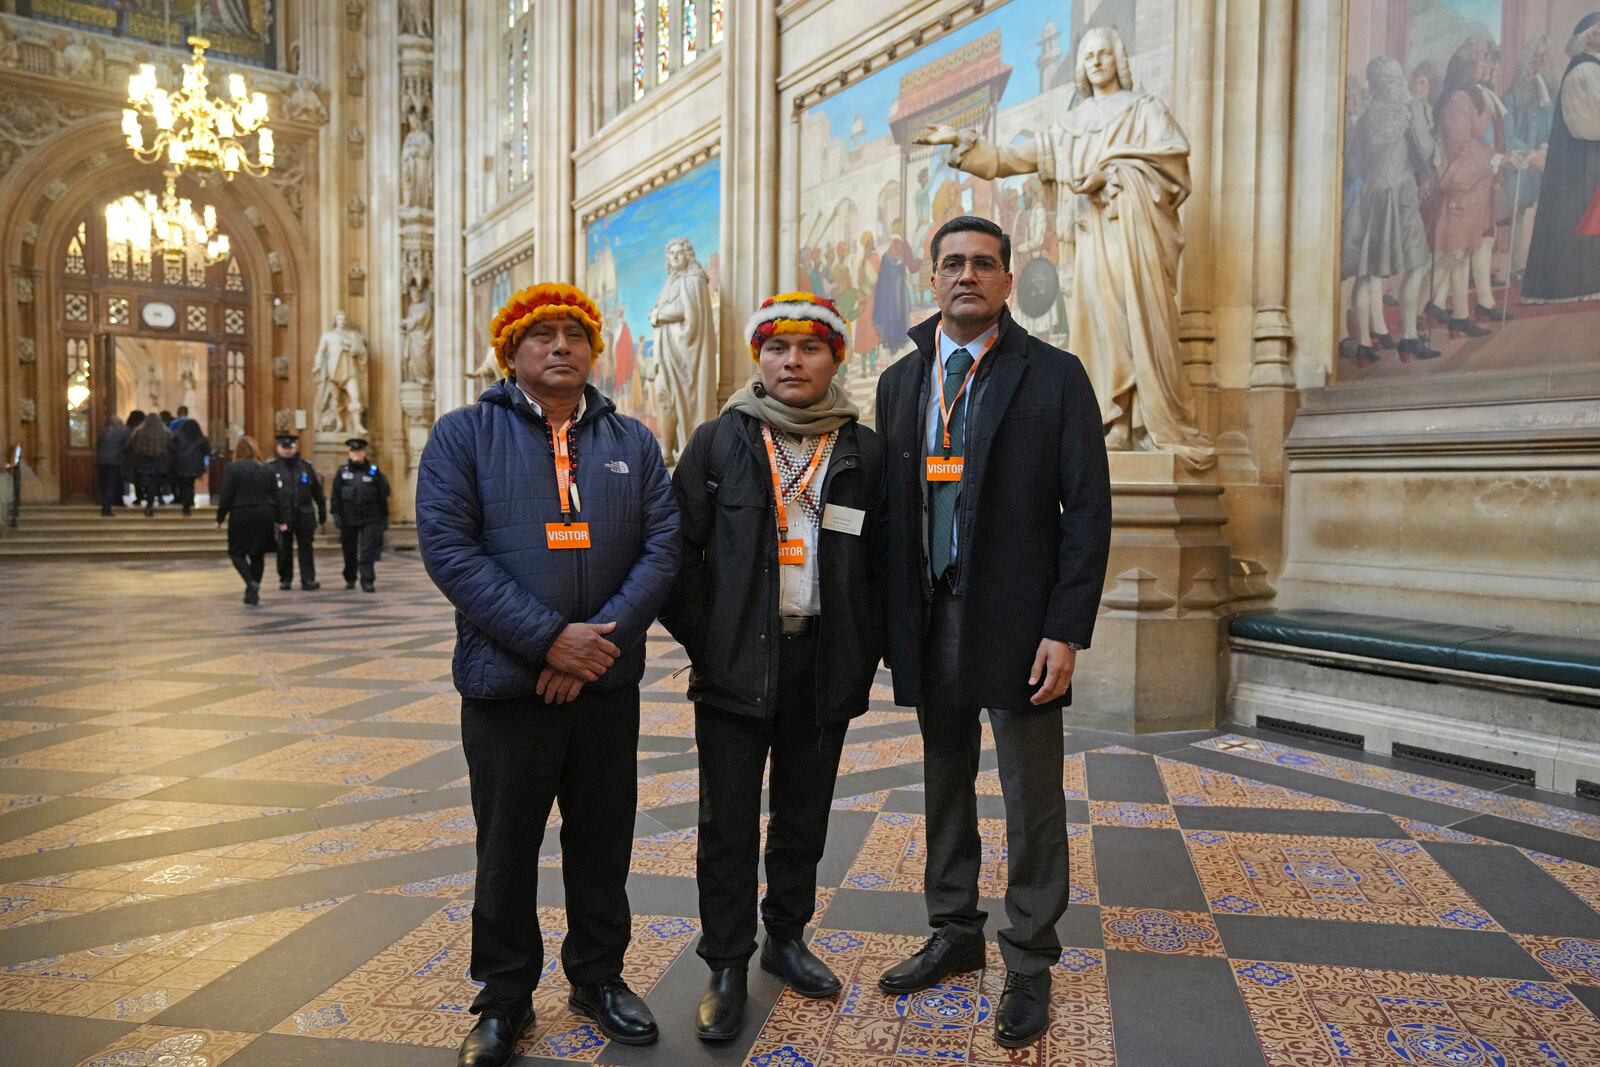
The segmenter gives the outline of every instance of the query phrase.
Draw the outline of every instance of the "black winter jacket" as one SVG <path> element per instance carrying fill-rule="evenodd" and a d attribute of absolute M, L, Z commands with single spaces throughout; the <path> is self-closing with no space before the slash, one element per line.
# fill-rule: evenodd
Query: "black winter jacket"
<path fill-rule="evenodd" d="M 191 439 L 181 432 L 174 435 L 173 472 L 176 477 L 197 478 L 207 471 L 206 458 L 211 450 L 210 442 L 203 433 Z"/>
<path fill-rule="evenodd" d="M 267 465 L 279 479 L 278 499 L 280 522 L 292 523 L 298 518 L 308 518 L 315 516 L 317 525 L 325 524 L 328 508 L 320 478 L 312 463 L 301 456 L 297 455 L 291 458 L 274 457 Z"/>
<path fill-rule="evenodd" d="M 1041 638 L 1090 646 L 1107 566 L 1111 527 L 1110 482 L 1099 408 L 1089 378 L 1077 357 L 1032 336 L 1002 309 L 998 338 L 976 374 L 967 413 L 965 472 L 957 513 L 959 547 L 954 591 L 960 596 L 961 702 L 994 708 L 1027 709 L 1036 686 L 1026 684 Z M 876 415 L 887 452 L 887 609 L 890 620 L 886 660 L 892 671 L 896 703 L 910 707 L 921 703 L 925 608 L 933 590 L 928 558 L 925 454 L 937 315 L 907 331 L 917 348 L 886 370 L 878 381 Z"/>
<path fill-rule="evenodd" d="M 337 527 L 356 526 L 377 523 L 387 525 L 389 506 L 390 486 L 388 480 L 375 463 L 348 461 L 334 472 L 330 506 Z"/>
<path fill-rule="evenodd" d="M 698 427 L 672 478 L 684 531 L 684 560 L 661 621 L 686 648 L 693 664 L 689 697 L 726 711 L 756 717 L 773 715 L 777 699 L 779 639 L 779 586 L 776 521 L 770 471 L 758 421 L 742 412 L 728 412 Z M 818 539 L 821 608 L 817 654 L 816 714 L 819 725 L 843 722 L 864 712 L 882 648 L 883 630 L 881 573 L 884 449 L 877 433 L 853 422 L 841 428 L 823 476 L 820 502 L 866 511 L 862 535 L 820 529 Z"/>
<path fill-rule="evenodd" d="M 130 432 L 125 424 L 119 423 L 104 427 L 96 447 L 96 463 L 105 466 L 123 466 L 127 459 L 127 449 Z"/>

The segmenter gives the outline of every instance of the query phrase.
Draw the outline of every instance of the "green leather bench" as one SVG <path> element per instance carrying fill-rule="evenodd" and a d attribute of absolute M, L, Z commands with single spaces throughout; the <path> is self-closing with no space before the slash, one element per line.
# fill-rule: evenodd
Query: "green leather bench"
<path fill-rule="evenodd" d="M 1587 690 L 1600 699 L 1600 641 L 1506 630 L 1323 610 L 1278 610 L 1234 616 L 1228 627 L 1237 647 L 1276 646 L 1327 654 L 1332 658 L 1355 657 L 1363 667 L 1380 670 L 1383 663 L 1413 668 L 1420 672 L 1447 672 L 1480 676 L 1485 684 L 1512 678 L 1530 688 L 1546 687 L 1565 692 Z"/>

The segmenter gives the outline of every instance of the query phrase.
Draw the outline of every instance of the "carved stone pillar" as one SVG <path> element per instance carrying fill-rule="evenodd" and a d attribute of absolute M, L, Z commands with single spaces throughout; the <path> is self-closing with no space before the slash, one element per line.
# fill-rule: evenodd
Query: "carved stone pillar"
<path fill-rule="evenodd" d="M 722 142 L 722 213 L 720 238 L 722 263 L 739 265 L 739 269 L 725 272 L 721 285 L 722 361 L 718 385 L 719 404 L 743 384 L 749 373 L 745 342 L 739 335 L 747 315 L 777 289 L 778 183 L 776 161 L 781 127 L 776 81 L 779 57 L 776 0 L 748 0 L 728 6 L 723 59 L 725 102 Z"/>
<path fill-rule="evenodd" d="M 1289 212 L 1289 179 L 1291 135 L 1291 69 L 1294 51 L 1294 5 L 1287 3 L 1264 3 L 1262 11 L 1258 148 L 1254 347 L 1250 387 L 1290 389 L 1295 385 L 1290 360 L 1293 331 L 1287 315 Z"/>
<path fill-rule="evenodd" d="M 401 0 L 398 45 L 399 88 L 398 213 L 400 257 L 398 283 L 402 313 L 398 328 L 399 400 L 405 427 L 404 448 L 408 475 L 415 471 L 434 418 L 434 378 L 435 283 L 434 260 L 435 209 L 434 84 L 433 0 Z"/>
<path fill-rule="evenodd" d="M 1220 16 L 1215 4 L 1192 4 L 1187 7 L 1187 93 L 1182 101 L 1180 115 L 1190 141 L 1191 194 L 1182 211 L 1186 244 L 1181 270 L 1179 340 L 1199 426 L 1215 440 L 1218 433 L 1214 353 L 1217 334 L 1214 318 L 1214 237 L 1212 203 L 1213 191 L 1213 148 L 1216 81 L 1216 21 Z"/>

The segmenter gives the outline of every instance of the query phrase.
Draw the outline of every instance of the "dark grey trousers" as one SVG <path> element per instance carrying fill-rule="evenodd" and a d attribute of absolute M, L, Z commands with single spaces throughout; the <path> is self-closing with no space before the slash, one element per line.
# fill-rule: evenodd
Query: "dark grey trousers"
<path fill-rule="evenodd" d="M 1022 710 L 988 709 L 995 737 L 1007 828 L 1008 886 L 1004 903 L 1009 926 L 997 935 L 1008 970 L 1047 979 L 1062 950 L 1056 924 L 1067 908 L 1069 864 L 1062 773 L 1064 754 L 1062 709 L 1027 708 Z M 925 650 L 924 705 L 917 709 L 924 746 L 927 839 L 925 890 L 930 925 L 955 942 L 982 938 L 986 914 L 979 909 L 978 877 L 981 855 L 975 788 L 981 746 L 980 707 L 940 702 L 940 694 L 957 693 L 961 663 L 958 635 L 960 600 L 941 589 L 931 603 Z"/>

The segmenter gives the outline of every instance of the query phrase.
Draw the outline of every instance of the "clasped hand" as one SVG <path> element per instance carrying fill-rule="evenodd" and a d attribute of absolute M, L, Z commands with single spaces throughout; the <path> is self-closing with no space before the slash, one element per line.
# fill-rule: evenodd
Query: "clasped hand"
<path fill-rule="evenodd" d="M 598 680 L 614 663 L 621 650 L 604 636 L 616 629 L 615 621 L 601 624 L 570 623 L 563 629 L 546 653 L 546 660 L 536 686 L 538 696 L 549 703 L 567 703 L 576 698 L 585 683 Z"/>

